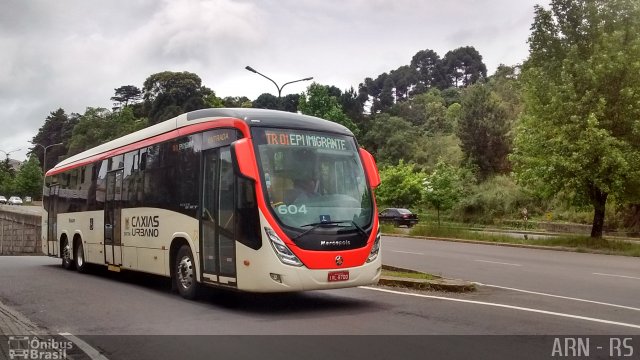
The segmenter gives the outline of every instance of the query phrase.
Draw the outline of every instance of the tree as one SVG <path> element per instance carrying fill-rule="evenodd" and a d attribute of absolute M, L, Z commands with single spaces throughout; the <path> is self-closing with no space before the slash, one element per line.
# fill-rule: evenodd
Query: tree
<path fill-rule="evenodd" d="M 225 108 L 233 108 L 252 107 L 251 99 L 250 101 L 246 96 L 236 97 L 231 97 L 229 96 L 222 99 L 223 104 Z"/>
<path fill-rule="evenodd" d="M 440 160 L 452 166 L 458 167 L 462 163 L 463 155 L 460 146 L 460 140 L 455 134 L 447 135 L 442 135 L 438 134 L 436 135 L 419 137 L 412 147 L 410 147 L 410 157 L 405 153 L 404 158 L 415 163 L 416 167 L 424 171 L 432 171 Z"/>
<path fill-rule="evenodd" d="M 395 70 L 392 70 L 389 75 L 389 79 L 393 84 L 393 90 L 394 100 L 397 104 L 397 102 L 408 100 L 410 89 L 412 89 L 418 81 L 417 77 L 417 73 L 415 69 L 411 68 L 410 66 L 404 65 Z"/>
<path fill-rule="evenodd" d="M 15 174 L 12 174 L 9 170 L 10 166 L 7 161 L 3 160 L 0 164 L 0 194 L 10 194 L 14 192 L 14 184 Z"/>
<path fill-rule="evenodd" d="M 515 149 L 512 159 L 518 180 L 538 190 L 542 195 L 551 196 L 561 190 L 574 195 L 574 202 L 591 204 L 594 210 L 591 237 L 602 237 L 606 203 L 610 194 L 623 201 L 639 200 L 640 158 L 640 63 L 640 3 L 634 0 L 552 0 L 549 11 L 540 6 L 535 7 L 535 18 L 530 39 L 530 56 L 523 66 L 522 76 L 525 108 L 515 137 Z"/>
<path fill-rule="evenodd" d="M 364 131 L 365 122 L 364 111 L 364 102 L 356 91 L 353 86 L 339 95 L 338 100 L 344 112 L 356 125 L 360 130 Z"/>
<path fill-rule="evenodd" d="M 34 144 L 39 144 L 45 147 L 53 144 L 62 143 L 63 145 L 50 147 L 47 151 L 46 165 L 48 170 L 57 164 L 62 156 L 66 155 L 68 150 L 68 144 L 72 134 L 73 129 L 78 122 L 77 114 L 67 115 L 64 110 L 60 108 L 58 110 L 51 112 L 38 132 L 31 141 Z M 44 151 L 40 146 L 35 146 L 30 149 L 30 152 L 36 154 L 41 164 L 44 160 Z"/>
<path fill-rule="evenodd" d="M 380 172 L 381 184 L 376 190 L 376 196 L 380 203 L 396 207 L 411 207 L 418 204 L 422 199 L 424 174 L 416 171 L 414 165 L 405 163 L 401 159 L 399 164 L 394 166 L 389 166 L 382 168 Z"/>
<path fill-rule="evenodd" d="M 447 107 L 445 116 L 446 116 L 447 121 L 448 123 L 453 124 L 454 130 L 459 122 L 459 121 L 462 110 L 462 106 L 458 103 L 454 103 Z"/>
<path fill-rule="evenodd" d="M 407 159 L 413 152 L 413 148 L 418 136 L 418 129 L 410 123 L 402 118 L 383 113 L 374 116 L 370 129 L 362 138 L 362 143 L 364 147 L 368 149 L 375 155 L 378 162 L 389 164 L 396 164 L 403 159 Z"/>
<path fill-rule="evenodd" d="M 203 93 L 204 97 L 203 97 L 205 108 L 207 107 L 212 108 L 221 108 L 225 106 L 223 101 L 222 99 L 217 97 L 213 91 L 205 87 L 204 88 L 204 89 L 208 90 Z M 197 102 L 194 97 L 193 102 Z M 188 111 L 192 111 L 190 110 L 185 110 Z"/>
<path fill-rule="evenodd" d="M 519 66 L 508 66 L 501 64 L 493 75 L 488 78 L 488 85 L 491 90 L 500 100 L 505 107 L 508 119 L 511 124 L 515 123 L 522 111 L 523 106 L 522 97 L 521 81 L 519 80 L 521 67 Z"/>
<path fill-rule="evenodd" d="M 395 104 L 388 112 L 393 115 L 401 117 L 406 120 L 410 121 L 413 125 L 420 127 L 420 130 L 427 135 L 444 134 L 452 134 L 455 123 L 451 121 L 451 117 L 447 117 L 447 109 L 440 90 L 433 88 L 427 92 L 416 95 L 407 101 Z"/>
<path fill-rule="evenodd" d="M 511 150 L 511 141 L 509 135 L 509 125 L 506 111 L 500 102 L 485 85 L 474 85 L 467 89 L 463 97 L 459 118 L 457 133 L 461 141 L 461 146 L 466 161 L 475 166 L 478 170 L 477 176 L 480 181 L 495 173 L 506 173 L 511 169 L 508 160 L 508 155 Z"/>
<path fill-rule="evenodd" d="M 130 107 L 126 107 L 117 112 L 112 112 L 104 108 L 95 108 L 89 107 L 83 115 L 79 116 L 78 124 L 74 127 L 72 136 L 69 142 L 69 148 L 68 155 L 72 155 L 76 154 L 114 139 L 136 131 L 146 127 L 147 123 L 146 119 L 138 119 L 133 115 L 133 111 Z"/>
<path fill-rule="evenodd" d="M 437 89 L 435 89 L 424 94 L 425 99 L 425 111 L 426 115 L 425 120 L 425 132 L 428 134 L 451 134 L 453 131 L 455 123 L 451 121 L 451 118 L 447 116 L 447 109 L 444 100 Z"/>
<path fill-rule="evenodd" d="M 7 155 L 0 163 L 0 168 L 6 175 L 7 173 L 9 177 L 14 178 L 16 174 L 16 172 L 13 166 L 10 161 L 9 157 Z"/>
<path fill-rule="evenodd" d="M 483 63 L 481 54 L 472 46 L 466 46 L 450 51 L 444 56 L 443 61 L 446 75 L 451 85 L 458 87 L 467 87 L 487 77 L 487 72 L 486 65 Z"/>
<path fill-rule="evenodd" d="M 114 109 L 117 109 L 128 106 L 129 104 L 133 104 L 139 102 L 142 97 L 142 91 L 135 86 L 131 85 L 126 85 L 115 89 L 114 90 L 116 95 L 110 98 L 114 103 Z"/>
<path fill-rule="evenodd" d="M 269 93 L 263 93 L 254 100 L 252 106 L 253 108 L 270 109 L 276 110 L 280 109 L 280 105 L 279 101 L 277 97 Z"/>
<path fill-rule="evenodd" d="M 462 92 L 459 88 L 455 87 L 450 87 L 441 91 L 441 95 L 443 98 L 447 107 L 448 107 L 455 103 L 459 103 L 461 102 L 461 98 Z"/>
<path fill-rule="evenodd" d="M 462 192 L 462 185 L 460 177 L 456 168 L 445 163 L 444 161 L 440 160 L 431 174 L 426 177 L 423 182 L 424 186 L 424 197 L 427 202 L 437 209 L 437 213 L 438 225 L 440 225 L 440 210 L 450 210 L 458 201 Z"/>
<path fill-rule="evenodd" d="M 364 102 L 371 100 L 371 113 L 374 114 L 384 112 L 393 106 L 395 98 L 394 97 L 394 86 L 393 79 L 386 73 L 382 73 L 374 80 L 371 78 L 366 78 L 364 82 L 359 85 L 359 93 L 358 97 Z"/>
<path fill-rule="evenodd" d="M 103 143 L 111 139 L 110 131 L 114 129 L 109 125 L 107 119 L 110 114 L 109 110 L 102 108 L 94 108 L 88 107 L 84 114 L 79 117 L 79 120 L 73 131 L 72 136 L 69 142 L 69 155 L 74 155 L 95 146 Z"/>
<path fill-rule="evenodd" d="M 222 101 L 216 97 L 214 91 L 202 85 L 200 77 L 194 73 L 186 72 L 177 72 L 166 71 L 150 75 L 145 81 L 143 87 L 144 99 L 150 125 L 152 125 L 171 118 L 186 112 L 214 106 L 222 106 Z"/>
<path fill-rule="evenodd" d="M 20 197 L 28 196 L 34 198 L 38 198 L 41 196 L 42 192 L 43 177 L 42 168 L 36 156 L 32 154 L 27 161 L 22 164 L 15 178 L 15 184 L 14 182 L 15 191 Z"/>
<path fill-rule="evenodd" d="M 416 52 L 411 61 L 410 67 L 415 70 L 417 76 L 417 81 L 411 94 L 418 94 L 423 93 L 432 88 L 437 88 L 442 90 L 448 87 L 449 83 L 445 73 L 443 63 L 439 56 L 435 51 L 428 49 Z"/>
<path fill-rule="evenodd" d="M 297 113 L 299 104 L 300 96 L 300 94 L 289 94 L 284 97 L 280 99 L 280 109 L 284 111 L 295 113 Z"/>
<path fill-rule="evenodd" d="M 314 116 L 332 121 L 340 124 L 346 127 L 356 135 L 357 135 L 359 131 L 356 125 L 344 113 L 340 104 L 335 96 L 330 96 L 328 86 L 324 86 L 314 82 L 307 89 L 300 97 L 298 110 L 307 115 Z"/>

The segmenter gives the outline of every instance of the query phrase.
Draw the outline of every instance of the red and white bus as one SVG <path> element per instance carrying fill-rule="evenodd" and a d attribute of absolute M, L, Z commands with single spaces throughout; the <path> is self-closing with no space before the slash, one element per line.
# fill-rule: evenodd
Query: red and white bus
<path fill-rule="evenodd" d="M 379 225 L 373 190 L 381 182 L 373 156 L 358 146 L 352 133 L 344 126 L 318 118 L 285 112 L 256 109 L 204 109 L 187 113 L 96 147 L 66 159 L 47 172 L 44 185 L 43 253 L 62 258 L 63 267 L 84 272 L 88 264 L 103 265 L 114 271 L 131 270 L 168 276 L 183 298 L 194 298 L 200 285 L 209 285 L 256 292 L 278 292 L 349 287 L 377 283 L 381 270 Z"/>

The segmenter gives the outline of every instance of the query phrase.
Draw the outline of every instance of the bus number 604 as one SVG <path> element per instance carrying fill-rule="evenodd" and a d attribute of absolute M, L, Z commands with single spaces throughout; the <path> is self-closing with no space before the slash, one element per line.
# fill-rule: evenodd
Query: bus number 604
<path fill-rule="evenodd" d="M 299 213 L 303 214 L 307 214 L 307 210 L 305 204 L 298 206 L 292 204 L 290 205 L 284 205 L 284 204 L 277 207 L 278 214 L 287 215 L 287 214 L 294 215 Z"/>

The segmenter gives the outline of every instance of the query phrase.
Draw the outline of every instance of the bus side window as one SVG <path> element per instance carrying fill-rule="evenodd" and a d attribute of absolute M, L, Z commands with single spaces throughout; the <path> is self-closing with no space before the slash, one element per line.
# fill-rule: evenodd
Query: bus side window
<path fill-rule="evenodd" d="M 241 243 L 255 250 L 260 249 L 262 244 L 260 234 L 259 215 L 255 191 L 255 185 L 252 180 L 240 177 L 237 177 L 236 218 L 236 222 L 235 227 L 237 240 Z"/>
<path fill-rule="evenodd" d="M 104 205 L 106 193 L 106 177 L 108 165 L 108 160 L 103 160 L 103 161 L 96 163 L 97 168 L 96 189 L 96 202 L 92 210 L 104 210 Z"/>
<path fill-rule="evenodd" d="M 147 161 L 147 153 L 145 152 L 141 154 L 140 158 L 139 169 L 143 171 L 146 169 Z"/>

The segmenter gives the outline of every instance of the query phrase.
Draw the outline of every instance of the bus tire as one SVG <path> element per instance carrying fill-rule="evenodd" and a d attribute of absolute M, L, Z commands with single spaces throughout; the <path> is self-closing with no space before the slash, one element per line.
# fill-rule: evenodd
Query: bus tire
<path fill-rule="evenodd" d="M 174 281 L 179 293 L 183 298 L 191 300 L 197 298 L 199 285 L 197 282 L 196 272 L 196 268 L 192 251 L 188 245 L 184 245 L 178 250 L 174 266 L 175 272 Z"/>
<path fill-rule="evenodd" d="M 82 241 L 79 241 L 76 247 L 75 248 L 75 254 L 74 258 L 76 270 L 81 273 L 85 273 L 87 270 L 87 266 L 84 255 Z"/>
<path fill-rule="evenodd" d="M 73 268 L 74 262 L 71 258 L 71 256 L 72 250 L 67 238 L 62 239 L 61 253 L 60 255 L 62 259 L 62 267 L 65 269 L 70 270 Z"/>

